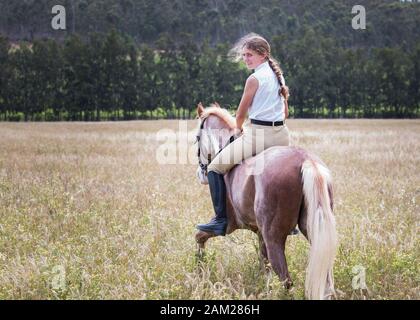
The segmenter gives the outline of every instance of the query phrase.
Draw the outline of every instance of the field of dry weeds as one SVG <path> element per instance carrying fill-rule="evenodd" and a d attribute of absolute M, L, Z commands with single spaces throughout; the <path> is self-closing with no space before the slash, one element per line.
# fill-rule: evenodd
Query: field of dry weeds
<path fill-rule="evenodd" d="M 0 123 L 0 299 L 303 299 L 308 244 L 302 235 L 288 237 L 287 256 L 294 287 L 291 291 L 285 292 L 276 276 L 260 271 L 256 249 L 259 245 L 256 236 L 248 231 L 237 231 L 231 235 L 209 240 L 205 262 L 199 264 L 196 259 L 195 224 L 205 222 L 213 215 L 208 187 L 199 184 L 195 176 L 196 163 L 160 164 L 157 155 L 162 142 L 156 139 L 158 129 L 179 130 L 179 121 L 134 121 L 106 123 Z M 334 271 L 336 285 L 340 299 L 420 299 L 420 275 L 419 270 L 420 120 L 289 120 L 288 125 L 291 132 L 292 144 L 301 146 L 318 154 L 332 171 L 335 190 L 335 206 L 340 244 Z M 188 121 L 188 128 L 193 131 L 197 122 Z M 191 152 L 195 155 L 195 147 L 190 144 Z"/>

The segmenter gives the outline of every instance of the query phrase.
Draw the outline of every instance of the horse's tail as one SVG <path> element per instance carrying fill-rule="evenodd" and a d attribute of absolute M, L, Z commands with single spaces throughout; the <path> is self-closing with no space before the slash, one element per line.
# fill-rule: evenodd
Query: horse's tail
<path fill-rule="evenodd" d="M 329 294 L 335 295 L 334 289 L 333 270 L 334 261 L 338 244 L 335 219 L 332 211 L 332 207 L 328 187 L 331 186 L 331 178 L 330 171 L 322 164 L 311 159 L 304 161 L 302 166 L 303 188 L 304 197 L 306 202 L 307 216 L 307 233 L 310 244 L 309 261 L 306 273 L 305 290 L 306 296 L 310 299 L 323 299 Z"/>

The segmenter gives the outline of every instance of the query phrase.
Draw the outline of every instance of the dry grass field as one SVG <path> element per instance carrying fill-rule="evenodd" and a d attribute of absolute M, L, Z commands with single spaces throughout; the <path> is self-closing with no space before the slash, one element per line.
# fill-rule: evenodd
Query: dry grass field
<path fill-rule="evenodd" d="M 304 284 L 308 244 L 302 235 L 288 237 L 287 257 L 294 288 L 286 293 L 276 275 L 260 271 L 257 252 L 258 242 L 254 233 L 243 230 L 208 241 L 206 260 L 200 263 L 196 259 L 195 224 L 209 221 L 213 214 L 208 187 L 200 185 L 195 175 L 196 163 L 159 164 L 156 155 L 161 142 L 156 139 L 156 131 L 165 128 L 178 132 L 178 121 L 135 121 L 106 123 L 0 123 L 0 299 L 304 299 Z M 317 153 L 332 170 L 335 190 L 335 208 L 340 244 L 334 271 L 339 299 L 420 299 L 419 244 L 420 148 L 420 120 L 290 120 L 288 124 L 294 145 L 298 145 Z M 196 121 L 188 121 L 188 129 L 194 130 Z"/>

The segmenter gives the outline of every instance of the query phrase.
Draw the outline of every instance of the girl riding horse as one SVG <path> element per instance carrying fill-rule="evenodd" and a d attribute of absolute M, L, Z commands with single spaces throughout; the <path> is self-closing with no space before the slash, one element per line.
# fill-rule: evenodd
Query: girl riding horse
<path fill-rule="evenodd" d="M 225 235 L 227 225 L 226 202 L 226 188 L 224 180 L 224 174 L 241 161 L 253 156 L 272 146 L 289 146 L 289 131 L 284 121 L 288 116 L 288 107 L 287 100 L 289 91 L 279 65 L 271 55 L 270 44 L 262 37 L 255 34 L 250 34 L 240 39 L 231 52 L 237 56 L 241 55 L 248 69 L 255 71 L 246 80 L 244 91 L 236 115 L 236 122 L 235 135 L 243 134 L 223 149 L 211 162 L 207 167 L 207 175 L 215 216 L 209 223 L 196 225 L 199 230 L 217 235 Z M 250 118 L 245 123 L 247 112 Z"/>
<path fill-rule="evenodd" d="M 238 229 L 249 229 L 259 236 L 261 258 L 269 263 L 287 289 L 292 285 L 285 254 L 285 245 L 288 236 L 297 225 L 310 244 L 308 264 L 305 281 L 305 294 L 310 299 L 326 299 L 335 295 L 333 269 L 338 243 L 335 218 L 333 212 L 333 199 L 332 178 L 329 170 L 318 156 L 296 146 L 289 146 L 289 133 L 285 123 L 288 114 L 287 105 L 288 91 L 278 64 L 272 59 L 269 44 L 261 37 L 253 34 L 241 40 L 239 44 L 243 58 L 248 68 L 256 70 L 247 80 L 241 102 L 235 119 L 226 110 L 216 106 L 204 109 L 200 103 L 197 109 L 197 113 L 200 119 L 200 128 L 197 134 L 198 154 L 198 166 L 197 173 L 202 184 L 208 182 L 216 215 L 209 224 L 198 225 L 196 239 L 201 253 L 208 239 L 215 236 L 229 234 Z M 243 129 L 243 134 L 220 151 L 233 135 L 238 135 Z M 250 120 L 244 121 L 248 111 Z"/>

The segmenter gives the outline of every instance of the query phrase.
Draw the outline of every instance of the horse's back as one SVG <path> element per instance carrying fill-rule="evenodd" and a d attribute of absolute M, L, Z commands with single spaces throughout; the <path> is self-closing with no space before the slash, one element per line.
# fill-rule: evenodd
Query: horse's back
<path fill-rule="evenodd" d="M 269 186 L 273 187 L 284 179 L 296 177 L 297 174 L 300 175 L 301 169 L 303 162 L 311 156 L 306 150 L 299 147 L 291 146 L 274 146 L 263 151 L 255 156 L 245 160 L 240 166 L 237 166 L 238 173 L 242 174 L 252 173 L 256 182 L 264 183 L 265 181 L 270 182 Z"/>
<path fill-rule="evenodd" d="M 239 222 L 250 225 L 260 225 L 258 219 L 273 219 L 280 211 L 284 221 L 296 220 L 302 197 L 302 187 L 301 170 L 302 164 L 310 155 L 302 148 L 291 146 L 276 146 L 267 149 L 255 156 L 247 159 L 237 166 L 233 168 L 227 177 L 233 206 L 234 206 Z M 259 218 L 258 215 L 264 215 Z"/>

